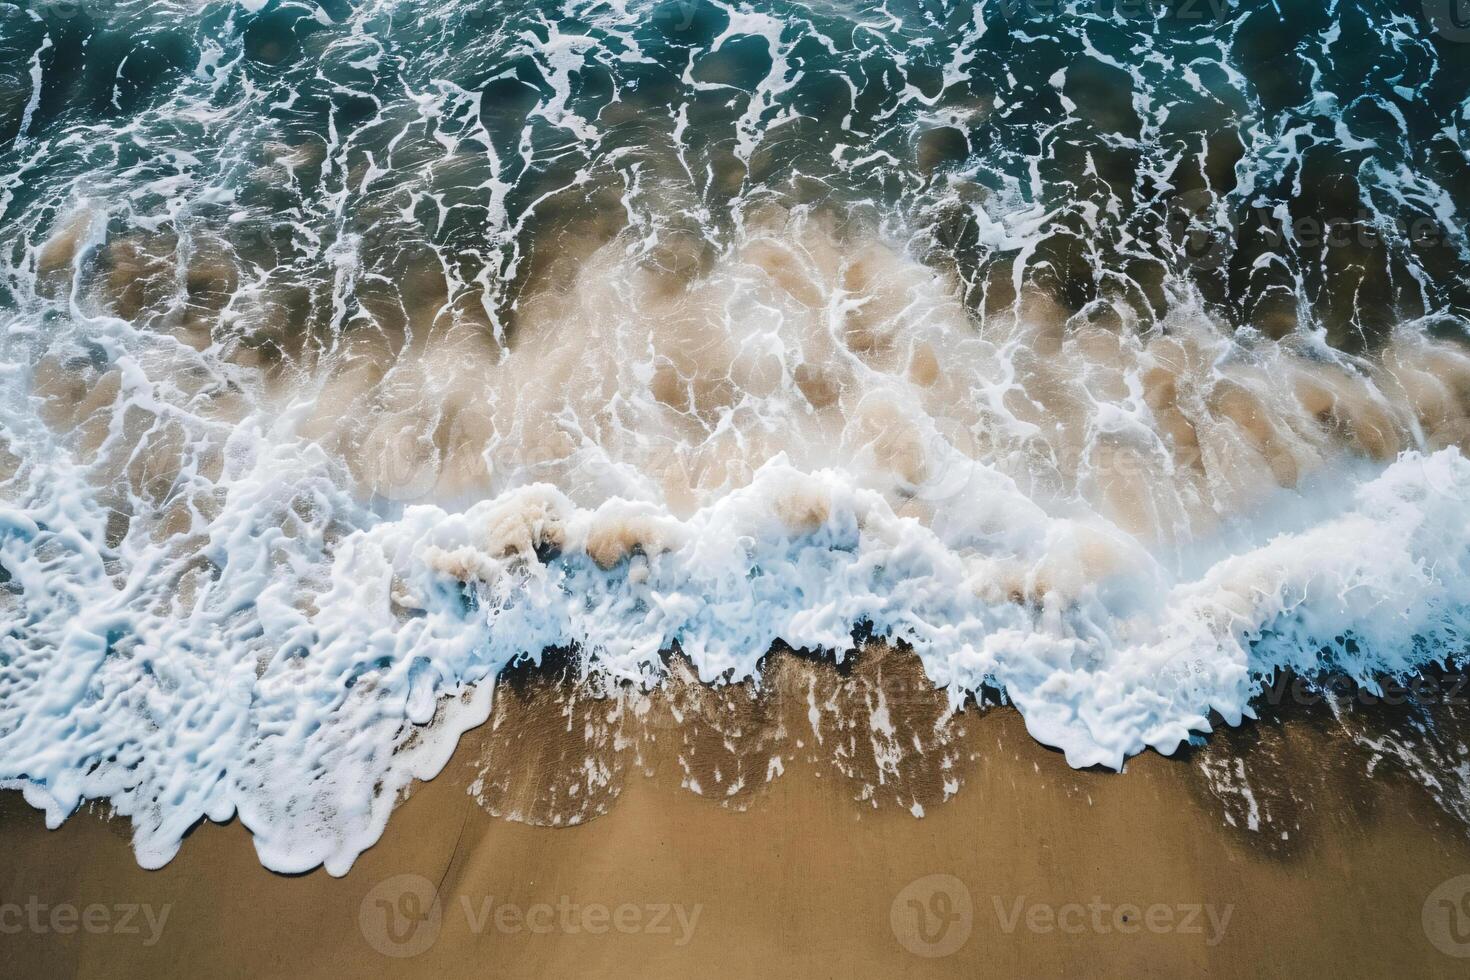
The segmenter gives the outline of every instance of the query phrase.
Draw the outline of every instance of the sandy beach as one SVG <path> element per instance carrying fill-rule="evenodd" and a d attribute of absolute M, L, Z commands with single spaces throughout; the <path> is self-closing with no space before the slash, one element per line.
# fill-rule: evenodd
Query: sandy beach
<path fill-rule="evenodd" d="M 82 812 L 54 833 L 12 792 L 0 804 L 3 975 L 92 977 L 401 975 L 731 977 L 1213 976 L 1460 976 L 1470 950 L 1454 930 L 1470 871 L 1470 833 L 1386 756 L 1363 752 L 1326 707 L 1293 705 L 1172 759 L 1146 753 L 1120 774 L 1074 770 L 1031 738 L 1011 708 L 968 709 L 940 725 L 944 744 L 901 761 L 904 772 L 923 772 L 916 759 L 948 759 L 949 800 L 927 799 L 926 781 L 865 791 L 876 772 L 858 751 L 835 767 L 834 725 L 803 728 L 808 689 L 861 706 L 882 689 L 896 733 L 936 730 L 939 699 L 901 695 L 912 667 L 898 655 L 871 650 L 848 672 L 779 655 L 760 696 L 730 688 L 721 703 L 644 742 L 620 770 L 607 737 L 586 719 L 606 716 L 614 702 L 587 698 L 572 706 L 555 676 L 503 681 L 493 721 L 468 736 L 441 777 L 418 786 L 346 878 L 277 875 L 260 867 L 240 823 L 200 826 L 171 865 L 153 873 L 136 867 L 125 824 Z M 695 794 L 689 783 L 771 751 L 782 757 L 781 771 L 748 792 Z M 602 767 L 604 791 L 575 826 L 548 826 L 585 790 L 566 791 L 576 768 Z M 499 791 L 483 785 L 484 768 L 516 744 L 522 765 L 503 767 Z M 1379 742 L 1393 740 L 1393 707 L 1376 708 Z M 690 762 L 714 744 L 729 754 L 705 771 Z M 920 819 L 896 801 L 914 793 L 929 800 Z M 844 716 L 850 732 L 868 727 L 859 709 Z M 765 712 L 732 722 L 742 701 Z M 519 819 L 493 816 L 515 805 Z"/>

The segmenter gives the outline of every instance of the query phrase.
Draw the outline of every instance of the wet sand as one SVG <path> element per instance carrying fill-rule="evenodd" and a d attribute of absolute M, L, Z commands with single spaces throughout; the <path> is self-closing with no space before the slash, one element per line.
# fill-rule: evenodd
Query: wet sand
<path fill-rule="evenodd" d="M 1435 889 L 1470 870 L 1470 833 L 1449 807 L 1380 750 L 1365 754 L 1333 712 L 1294 705 L 1172 759 L 1147 753 L 1118 774 L 1075 770 L 1030 738 L 1011 708 L 969 709 L 949 721 L 933 698 L 893 696 L 913 665 L 872 654 L 845 672 L 778 657 L 760 697 L 727 690 L 673 727 L 655 720 L 668 704 L 642 707 L 642 740 L 605 725 L 611 702 L 569 699 L 554 677 L 505 682 L 492 723 L 469 735 L 442 776 L 417 788 L 347 877 L 276 875 L 260 867 L 240 823 L 199 827 L 170 866 L 150 873 L 135 866 L 124 824 L 81 812 L 55 833 L 12 792 L 0 796 L 0 976 L 319 976 L 387 973 L 505 977 L 813 977 L 1463 975 L 1470 943 L 1456 944 L 1470 886 Z M 875 728 L 864 704 L 896 728 L 902 759 L 854 751 Z M 803 730 L 809 709 L 842 696 L 856 707 Z M 740 767 L 769 775 L 730 792 L 710 785 Z M 1395 737 L 1394 708 L 1379 707 L 1379 743 Z M 572 789 L 589 762 L 602 773 Z"/>

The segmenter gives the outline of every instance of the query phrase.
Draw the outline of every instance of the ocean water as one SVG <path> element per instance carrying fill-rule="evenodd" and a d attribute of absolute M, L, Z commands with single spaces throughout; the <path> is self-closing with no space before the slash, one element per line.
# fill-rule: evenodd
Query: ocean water
<path fill-rule="evenodd" d="M 705 685 L 756 680 L 774 644 L 841 660 L 868 634 L 906 646 L 953 705 L 995 689 L 1073 766 L 1113 766 L 1243 720 L 1279 672 L 1344 674 L 1369 687 L 1465 657 L 1470 605 L 1470 17 L 1451 0 L 831 2 L 391 2 L 30 0 L 0 4 L 0 785 L 20 788 L 54 825 L 94 798 L 132 820 L 139 862 L 164 865 L 196 822 L 240 817 L 269 868 L 343 873 L 381 834 L 401 789 L 440 770 L 463 732 L 487 718 L 497 675 L 555 649 L 600 683 L 643 690 L 664 683 L 676 651 Z"/>

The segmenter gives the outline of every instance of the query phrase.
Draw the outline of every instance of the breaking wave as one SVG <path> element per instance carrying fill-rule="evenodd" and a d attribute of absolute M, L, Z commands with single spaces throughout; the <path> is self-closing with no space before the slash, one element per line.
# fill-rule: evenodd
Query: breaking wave
<path fill-rule="evenodd" d="M 140 862 L 163 865 L 198 820 L 241 817 L 269 868 L 342 872 L 380 836 L 400 790 L 441 770 L 462 733 L 486 719 L 499 673 L 554 648 L 609 684 L 660 685 L 677 651 L 705 684 L 758 681 L 773 645 L 844 658 L 864 632 L 911 648 L 954 707 L 993 687 L 1073 766 L 1110 766 L 1242 719 L 1277 672 L 1342 672 L 1367 685 L 1463 657 L 1470 615 L 1470 375 L 1467 213 L 1470 64 L 1451 25 L 1395 3 L 1110 5 L 754 3 L 66 2 L 0 8 L 0 777 L 58 823 L 89 798 L 132 818 Z"/>

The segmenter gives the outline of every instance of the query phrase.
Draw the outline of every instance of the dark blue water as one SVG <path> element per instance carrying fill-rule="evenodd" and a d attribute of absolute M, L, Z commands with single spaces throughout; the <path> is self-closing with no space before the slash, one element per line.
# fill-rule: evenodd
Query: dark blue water
<path fill-rule="evenodd" d="M 1232 0 L 847 4 L 577 3 L 186 4 L 60 0 L 0 8 L 0 165 L 9 303 L 30 290 L 26 247 L 43 239 L 77 194 L 105 199 L 112 228 L 148 227 L 157 253 L 178 249 L 180 237 L 204 228 L 293 294 L 298 319 L 323 332 L 386 317 L 362 279 L 378 274 L 397 284 L 423 261 L 445 264 L 451 303 L 488 308 L 503 331 L 517 290 L 549 262 L 570 222 L 604 210 L 602 229 L 678 227 L 719 242 L 741 214 L 763 203 L 817 207 L 894 226 L 926 261 L 960 270 L 970 303 L 982 311 L 1011 303 L 1017 281 L 1036 282 L 1072 310 L 1125 311 L 1146 326 L 1169 310 L 1182 277 L 1231 323 L 1280 336 L 1299 326 L 1324 328 L 1335 347 L 1360 349 L 1407 319 L 1455 332 L 1470 309 L 1466 93 L 1470 90 L 1469 31 L 1449 0 L 1252 2 Z M 354 254 L 360 281 L 333 300 L 333 255 Z M 200 303 L 218 305 L 233 281 L 199 285 Z"/>

